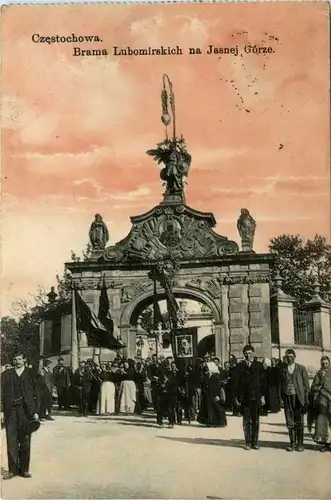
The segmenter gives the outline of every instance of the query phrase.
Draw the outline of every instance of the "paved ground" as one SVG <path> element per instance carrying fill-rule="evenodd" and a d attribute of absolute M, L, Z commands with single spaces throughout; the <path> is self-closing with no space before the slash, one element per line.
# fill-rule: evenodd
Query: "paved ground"
<path fill-rule="evenodd" d="M 133 498 L 220 498 L 224 499 L 275 498 L 331 498 L 331 453 L 320 453 L 312 441 L 307 438 L 305 453 L 286 453 L 287 434 L 281 414 L 262 419 L 261 451 L 246 451 L 242 449 L 241 418 L 229 417 L 227 429 L 203 428 L 197 424 L 177 426 L 173 429 L 158 429 L 153 416 L 140 417 L 130 416 L 81 418 L 76 416 L 56 415 L 56 421 L 45 423 L 33 437 L 31 470 L 34 476 L 30 479 L 15 478 L 2 484 L 2 499 L 6 499 Z"/>

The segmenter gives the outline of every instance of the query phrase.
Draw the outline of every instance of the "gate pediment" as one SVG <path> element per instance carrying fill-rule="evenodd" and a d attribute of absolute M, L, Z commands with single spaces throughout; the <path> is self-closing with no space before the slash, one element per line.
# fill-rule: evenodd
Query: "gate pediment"
<path fill-rule="evenodd" d="M 212 213 L 204 213 L 193 209 L 183 204 L 171 205 L 161 204 L 143 215 L 131 217 L 132 227 L 127 237 L 116 244 L 105 249 L 103 259 L 107 261 L 151 261 L 172 258 L 176 260 L 190 260 L 230 255 L 239 252 L 238 244 L 214 232 L 213 227 L 217 224 Z"/>

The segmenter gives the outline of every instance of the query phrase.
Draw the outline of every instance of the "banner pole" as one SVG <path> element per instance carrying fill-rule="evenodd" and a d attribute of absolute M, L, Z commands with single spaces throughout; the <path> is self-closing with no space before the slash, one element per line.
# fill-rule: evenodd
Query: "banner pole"
<path fill-rule="evenodd" d="M 159 340 L 157 330 L 157 322 L 156 313 L 157 293 L 157 286 L 155 277 L 154 276 L 153 285 L 153 296 L 154 294 L 153 301 L 153 327 L 155 338 L 155 350 L 156 358 L 157 360 L 159 355 L 158 348 L 158 342 Z"/>
<path fill-rule="evenodd" d="M 78 368 L 79 356 L 79 351 L 78 334 L 77 327 L 76 306 L 75 293 L 75 289 L 73 286 L 72 291 L 72 307 L 71 330 L 71 366 L 73 373 Z"/>

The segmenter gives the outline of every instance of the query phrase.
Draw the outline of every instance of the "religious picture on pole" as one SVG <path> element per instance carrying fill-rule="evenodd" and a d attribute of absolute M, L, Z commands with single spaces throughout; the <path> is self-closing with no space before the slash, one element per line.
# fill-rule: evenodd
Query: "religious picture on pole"
<path fill-rule="evenodd" d="M 1 8 L 1 366 L 2 440 L 0 497 L 7 500 L 128 499 L 330 499 L 331 402 L 330 79 L 330 1 L 232 1 L 186 0 L 86 1 L 10 0 Z"/>
<path fill-rule="evenodd" d="M 197 357 L 197 351 L 198 329 L 195 327 L 179 327 L 181 328 L 171 329 L 171 336 L 173 339 L 172 345 L 174 350 L 173 354 L 175 358 L 182 359 L 187 359 L 192 358 L 192 360 Z"/>
<path fill-rule="evenodd" d="M 190 335 L 179 335 L 175 337 L 176 347 L 176 353 L 178 358 L 184 358 L 193 357 L 193 337 Z"/>

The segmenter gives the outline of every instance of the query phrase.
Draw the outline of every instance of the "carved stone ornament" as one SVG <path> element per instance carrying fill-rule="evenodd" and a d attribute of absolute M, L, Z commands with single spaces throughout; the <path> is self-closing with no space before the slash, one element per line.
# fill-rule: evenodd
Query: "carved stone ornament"
<path fill-rule="evenodd" d="M 224 285 L 245 284 L 267 283 L 271 282 L 270 281 L 270 276 L 266 275 L 241 275 L 237 276 L 227 276 L 219 278 L 218 279 L 219 283 Z"/>
<path fill-rule="evenodd" d="M 121 288 L 121 303 L 126 303 L 130 302 L 133 297 L 140 294 L 153 286 L 151 281 L 145 282 L 143 282 L 133 283 L 129 285 L 123 286 Z"/>
<path fill-rule="evenodd" d="M 101 280 L 93 279 L 94 280 L 88 279 L 79 279 L 73 281 L 74 287 L 78 290 L 100 290 L 102 285 L 102 283 L 104 283 L 106 288 L 113 288 L 117 285 L 114 281 L 110 280 L 105 280 L 101 282 Z"/>
<path fill-rule="evenodd" d="M 197 277 L 192 279 L 188 282 L 187 282 L 185 286 L 189 288 L 203 289 L 202 288 L 202 279 Z"/>
<path fill-rule="evenodd" d="M 132 297 L 132 291 L 130 286 L 126 286 L 128 287 L 123 287 L 121 290 L 121 303 L 126 303 L 130 302 L 130 301 Z"/>
<path fill-rule="evenodd" d="M 106 261 L 154 261 L 170 259 L 176 261 L 215 257 L 238 253 L 239 249 L 237 243 L 217 234 L 212 229 L 216 222 L 213 215 L 209 213 L 203 213 L 192 209 L 183 204 L 175 206 L 159 205 L 149 212 L 143 215 L 131 218 L 132 228 L 127 237 L 114 246 L 105 249 L 103 257 Z"/>
<path fill-rule="evenodd" d="M 221 297 L 221 288 L 219 282 L 215 279 L 209 279 L 207 280 L 206 281 L 207 287 L 206 292 L 211 295 L 214 299 L 217 299 Z"/>
<path fill-rule="evenodd" d="M 188 282 L 184 285 L 188 288 L 199 289 L 199 290 L 209 294 L 212 298 L 217 299 L 221 297 L 221 289 L 220 284 L 217 279 L 211 278 L 194 278 Z"/>
<path fill-rule="evenodd" d="M 152 283 L 149 281 L 147 282 L 140 282 L 136 285 L 135 289 L 137 293 L 141 293 L 145 291 L 149 288 L 152 287 Z"/>

